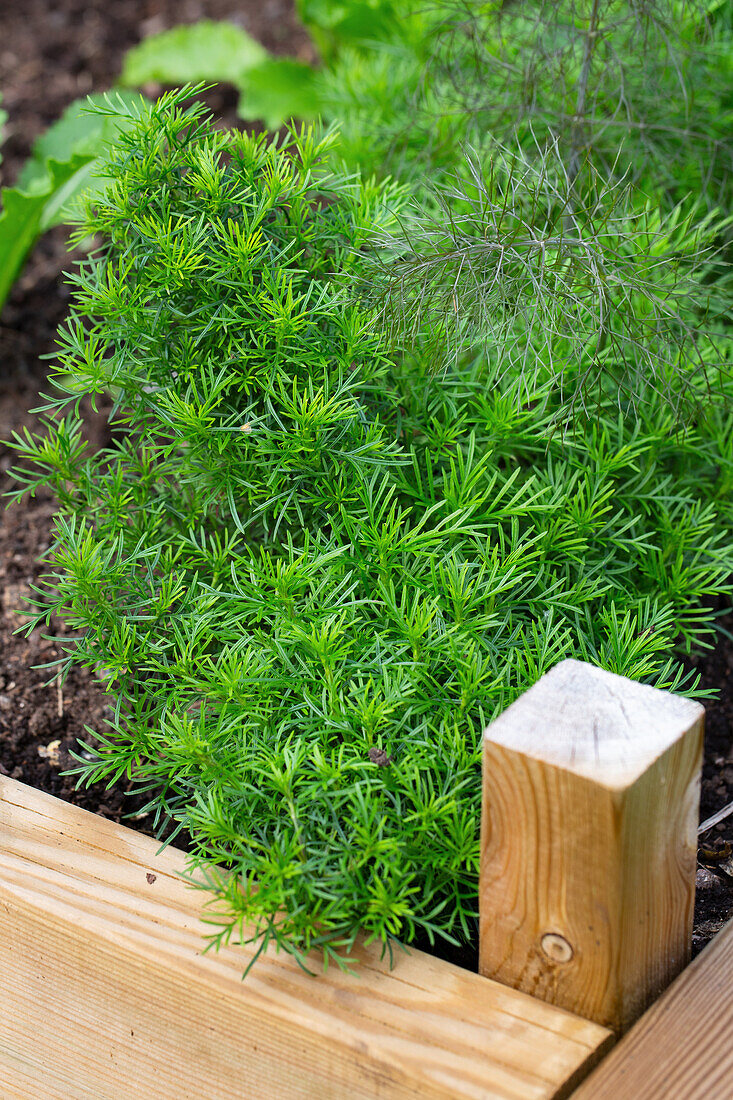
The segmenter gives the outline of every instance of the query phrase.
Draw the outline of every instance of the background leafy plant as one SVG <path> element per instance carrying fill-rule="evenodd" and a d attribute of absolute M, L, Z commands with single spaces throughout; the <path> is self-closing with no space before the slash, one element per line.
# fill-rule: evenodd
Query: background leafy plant
<path fill-rule="evenodd" d="M 70 204 L 85 190 L 99 188 L 100 184 L 95 178 L 108 140 L 125 121 L 122 115 L 112 131 L 105 117 L 90 111 L 89 106 L 101 101 L 101 96 L 73 102 L 60 119 L 36 140 L 30 157 L 23 168 L 15 187 L 1 189 L 0 198 L 0 308 L 4 303 L 28 256 L 39 236 L 48 229 L 66 220 Z M 123 93 L 120 102 L 138 100 L 130 93 Z"/>
<path fill-rule="evenodd" d="M 349 0 L 345 3 L 325 3 L 320 0 L 298 0 L 296 8 L 322 58 L 323 69 L 293 58 L 273 56 L 235 24 L 205 20 L 157 33 L 127 52 L 119 82 L 125 87 L 141 87 L 152 80 L 176 86 L 196 78 L 211 82 L 228 81 L 240 89 L 239 115 L 247 121 L 263 121 L 272 130 L 293 119 L 311 121 L 324 114 L 342 118 L 349 93 L 336 96 L 337 109 L 333 111 L 324 77 L 333 71 L 336 85 L 343 80 L 351 87 L 354 82 L 352 67 L 356 59 L 355 86 L 366 91 L 360 59 L 377 45 L 409 43 L 408 55 L 422 56 L 418 44 L 427 19 L 417 14 L 406 0 Z M 389 104 L 395 99 L 394 85 L 387 89 Z M 386 108 L 383 101 L 378 103 L 380 112 Z"/>
<path fill-rule="evenodd" d="M 320 111 L 316 72 L 312 66 L 292 58 L 275 58 L 243 30 L 233 23 L 202 20 L 193 24 L 176 27 L 151 36 L 127 52 L 119 82 L 124 87 L 141 87 L 153 81 L 171 85 L 180 85 L 195 80 L 233 83 L 241 92 L 237 111 L 244 120 L 263 120 L 268 127 L 275 129 L 290 119 L 311 120 L 316 118 Z"/>
<path fill-rule="evenodd" d="M 47 433 L 18 439 L 20 493 L 50 484 L 61 502 L 38 621 L 59 613 L 75 631 L 66 660 L 105 670 L 117 709 L 109 731 L 98 731 L 85 780 L 129 776 L 150 793 L 152 808 L 188 827 L 213 892 L 227 902 L 214 934 L 275 943 L 305 964 L 312 948 L 341 963 L 359 931 L 388 945 L 393 937 L 469 938 L 476 910 L 481 731 L 494 714 L 561 658 L 573 655 L 656 685 L 691 691 L 672 646 L 689 647 L 712 628 L 711 597 L 730 591 L 732 462 L 729 377 L 684 427 L 652 375 L 639 371 L 636 415 L 630 415 L 612 386 L 599 387 L 592 416 L 579 409 L 558 433 L 556 413 L 564 401 L 554 357 L 562 352 L 560 328 L 527 370 L 517 358 L 502 362 L 483 347 L 455 356 L 439 372 L 421 350 L 399 344 L 354 289 L 370 279 L 369 251 L 392 239 L 406 190 L 341 172 L 333 135 L 293 130 L 283 139 L 215 131 L 202 107 L 183 108 L 188 88 L 136 113 L 105 170 L 112 185 L 88 205 L 77 236 L 97 235 L 101 244 L 74 276 L 74 309 L 60 337 L 56 395 L 47 399 Z M 115 441 L 98 455 L 87 455 L 77 411 L 82 395 L 109 391 L 115 396 Z M 688 382 L 672 370 L 669 387 Z"/>
<path fill-rule="evenodd" d="M 121 80 L 124 85 L 139 86 L 151 79 L 173 84 L 195 77 L 233 82 L 242 92 L 239 109 L 244 120 L 263 118 L 272 129 L 291 118 L 337 118 L 342 135 L 340 154 L 361 167 L 419 179 L 456 167 L 464 143 L 483 149 L 494 142 L 526 151 L 556 143 L 574 175 L 588 158 L 609 179 L 630 174 L 655 195 L 662 188 L 678 198 L 698 189 L 715 205 L 731 171 L 731 23 L 728 0 L 540 0 L 530 3 L 475 3 L 470 0 L 438 0 L 424 5 L 408 0 L 350 0 L 344 3 L 298 0 L 297 9 L 320 54 L 322 64 L 314 69 L 292 59 L 265 57 L 261 47 L 236 26 L 205 21 L 152 36 L 128 53 Z"/>

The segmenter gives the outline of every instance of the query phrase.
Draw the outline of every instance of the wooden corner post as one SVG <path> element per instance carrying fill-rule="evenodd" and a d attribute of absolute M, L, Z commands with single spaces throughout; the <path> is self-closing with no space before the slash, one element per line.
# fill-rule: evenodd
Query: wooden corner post
<path fill-rule="evenodd" d="M 620 1032 L 627 1028 L 689 961 L 693 914 L 696 844 L 704 714 L 702 705 L 569 659 L 548 672 L 485 731 L 480 899 L 480 972 Z"/>

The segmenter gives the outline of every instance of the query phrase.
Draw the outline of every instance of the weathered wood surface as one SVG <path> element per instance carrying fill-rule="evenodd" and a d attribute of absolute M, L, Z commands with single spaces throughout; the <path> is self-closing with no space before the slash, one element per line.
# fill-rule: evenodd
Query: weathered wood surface
<path fill-rule="evenodd" d="M 480 899 L 481 915 L 480 972 L 619 1031 L 626 1029 L 688 963 L 692 929 L 697 828 L 704 711 L 697 703 L 633 682 L 576 661 L 562 661 L 489 726 L 484 738 L 484 795 Z"/>
<path fill-rule="evenodd" d="M 600 1066 L 573 1095 L 573 1100 L 731 1100 L 733 1091 L 733 921 L 713 940 L 628 1033 Z"/>
<path fill-rule="evenodd" d="M 329 970 L 328 977 L 309 977 L 286 956 L 262 956 L 244 982 L 240 979 L 251 951 L 232 947 L 202 955 L 201 894 L 185 886 L 177 874 L 185 866 L 182 854 L 170 848 L 158 856 L 156 842 L 0 776 L 0 1090 L 3 1100 L 188 1100 L 263 1100 L 534 1100 L 566 1095 L 611 1043 L 611 1035 L 601 1027 L 417 951 L 399 956 L 393 971 L 374 949 L 360 947 L 361 966 L 356 978 Z"/>

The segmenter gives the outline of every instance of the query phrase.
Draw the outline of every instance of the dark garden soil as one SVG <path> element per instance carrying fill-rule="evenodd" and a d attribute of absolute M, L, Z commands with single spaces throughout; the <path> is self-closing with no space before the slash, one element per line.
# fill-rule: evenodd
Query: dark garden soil
<path fill-rule="evenodd" d="M 294 17 L 290 0 L 89 0 L 0 0 L 0 89 L 9 118 L 3 149 L 2 183 L 11 185 L 36 136 L 78 95 L 108 88 L 118 73 L 124 51 L 149 33 L 203 17 L 236 21 L 275 52 L 311 58 L 308 38 Z M 36 561 L 50 543 L 53 502 L 46 494 L 0 513 L 0 771 L 112 819 L 145 830 L 150 818 L 139 816 L 142 801 L 128 795 L 123 784 L 108 791 L 99 786 L 76 791 L 74 779 L 61 774 L 72 762 L 69 751 L 77 751 L 86 726 L 101 729 L 108 704 L 101 684 L 90 671 L 73 670 L 62 688 L 42 666 L 54 660 L 65 628 L 57 622 L 26 637 L 15 632 L 24 619 L 17 611 L 41 571 Z M 45 387 L 46 366 L 40 357 L 52 351 L 55 330 L 66 310 L 69 292 L 60 273 L 71 264 L 63 230 L 55 230 L 39 243 L 0 318 L 0 440 L 38 421 L 31 411 Z M 719 697 L 708 705 L 706 751 L 702 793 L 701 821 L 733 801 L 733 613 L 720 619 L 724 630 L 715 649 L 696 661 L 705 686 L 719 690 Z M 733 914 L 733 814 L 702 837 L 693 944 L 697 952 Z M 234 124 L 235 92 L 225 86 L 207 95 L 212 109 L 228 124 Z M 107 437 L 104 408 L 86 410 L 87 435 L 93 447 L 103 445 Z M 0 490 L 8 490 L 12 451 L 0 441 Z"/>

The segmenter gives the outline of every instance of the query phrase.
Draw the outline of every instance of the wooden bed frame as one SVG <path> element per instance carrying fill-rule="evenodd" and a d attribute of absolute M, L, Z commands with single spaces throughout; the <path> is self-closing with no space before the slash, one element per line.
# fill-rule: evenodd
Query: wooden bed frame
<path fill-rule="evenodd" d="M 291 958 L 267 951 L 241 980 L 253 950 L 236 945 L 204 953 L 203 895 L 184 881 L 183 853 L 14 781 L 0 776 L 0 1094 L 4 1100 L 480 1100 L 547 1100 L 574 1095 L 579 1099 L 729 1100 L 733 1039 L 733 929 L 729 928 L 688 968 L 703 708 L 575 662 L 563 662 L 507 710 L 486 732 L 482 847 L 480 976 L 412 949 L 395 953 L 392 967 L 375 946 L 357 948 L 354 974 L 307 975 Z M 611 1052 L 614 1043 L 680 971 L 682 975 Z M 690 1057 L 692 1033 L 708 1053 L 703 1066 Z"/>

